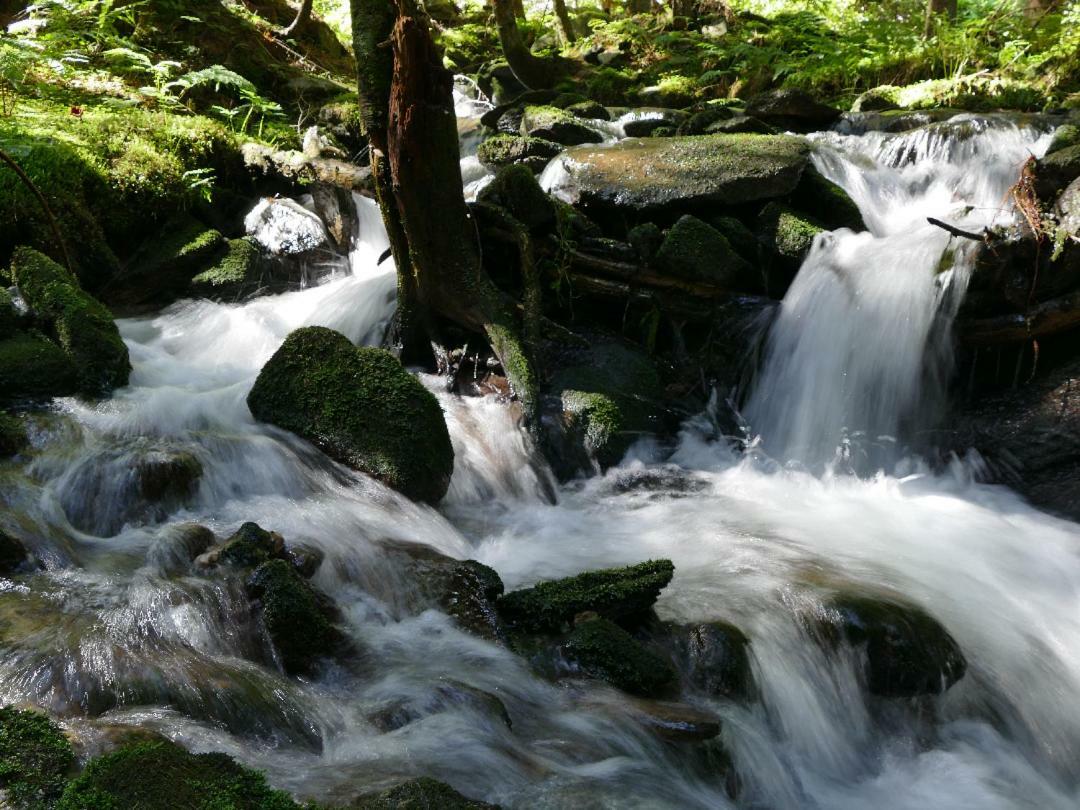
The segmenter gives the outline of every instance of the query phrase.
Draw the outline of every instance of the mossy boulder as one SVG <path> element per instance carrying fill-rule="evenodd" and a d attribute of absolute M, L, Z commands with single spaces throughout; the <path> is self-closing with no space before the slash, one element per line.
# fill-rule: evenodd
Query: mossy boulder
<path fill-rule="evenodd" d="M 705 134 L 774 134 L 777 130 L 759 119 L 751 116 L 741 115 L 736 115 L 730 118 L 718 120 L 708 125 L 705 129 Z"/>
<path fill-rule="evenodd" d="M 80 776 L 70 783 L 56 807 L 61 810 L 173 810 L 180 808 L 191 810 L 301 810 L 286 793 L 270 788 L 262 774 L 241 765 L 223 753 L 192 754 L 170 742 L 161 741 L 135 744 L 93 759 Z"/>
<path fill-rule="evenodd" d="M 479 193 L 478 201 L 502 207 L 527 227 L 534 231 L 545 229 L 555 224 L 557 216 L 554 203 L 542 189 L 531 171 L 523 165 L 507 165 L 497 171 L 495 178 Z"/>
<path fill-rule="evenodd" d="M 587 100 L 570 104 L 565 107 L 566 111 L 581 119 L 610 120 L 610 114 L 606 107 L 596 101 Z"/>
<path fill-rule="evenodd" d="M 560 648 L 563 658 L 571 672 L 600 680 L 631 694 L 646 697 L 656 697 L 668 690 L 674 684 L 675 674 L 669 662 L 643 647 L 627 631 L 608 619 L 596 617 L 577 622 L 572 632 Z"/>
<path fill-rule="evenodd" d="M 5 707 L 0 709 L 0 783 L 10 807 L 20 810 L 36 810 L 53 807 L 63 791 L 75 763 L 75 756 L 71 745 L 60 728 L 44 715 L 36 712 Z"/>
<path fill-rule="evenodd" d="M 728 243 L 740 256 L 753 265 L 758 263 L 760 248 L 757 239 L 751 230 L 739 219 L 729 216 L 720 216 L 709 219 L 709 224 L 727 239 Z"/>
<path fill-rule="evenodd" d="M 782 129 L 797 132 L 809 132 L 826 129 L 839 119 L 841 112 L 834 107 L 820 103 L 803 90 L 786 88 L 762 93 L 749 100 L 745 114 Z"/>
<path fill-rule="evenodd" d="M 677 279 L 714 285 L 730 289 L 753 292 L 759 291 L 762 285 L 760 277 L 755 268 L 734 250 L 726 237 L 707 223 L 691 215 L 683 215 L 668 232 L 656 255 L 654 264 L 662 272 Z"/>
<path fill-rule="evenodd" d="M 708 127 L 716 122 L 733 118 L 739 113 L 726 106 L 712 105 L 689 115 L 678 127 L 677 135 L 700 135 L 705 134 Z"/>
<path fill-rule="evenodd" d="M 320 596 L 286 560 L 274 559 L 259 565 L 246 582 L 247 593 L 258 602 L 263 623 L 286 672 L 291 674 L 311 671 L 317 660 L 331 654 L 341 639 L 330 619 L 330 612 Z"/>
<path fill-rule="evenodd" d="M 280 556 L 284 553 L 284 540 L 278 533 L 265 530 L 254 522 L 246 522 L 232 535 L 224 543 L 218 556 L 220 562 L 242 568 L 254 567 Z"/>
<path fill-rule="evenodd" d="M 381 480 L 412 499 L 436 503 L 446 494 L 453 469 L 453 451 L 439 401 L 386 350 L 353 346 L 344 335 L 322 327 L 306 327 L 292 332 L 262 369 L 246 401 L 256 418 L 303 436 L 336 460 Z"/>
<path fill-rule="evenodd" d="M 800 264 L 809 252 L 815 236 L 824 230 L 823 226 L 805 215 L 787 206 L 772 202 L 762 212 L 760 219 L 760 237 L 765 246 L 783 258 Z"/>
<path fill-rule="evenodd" d="M 552 158 L 564 150 L 561 145 L 544 139 L 518 135 L 498 134 L 481 143 L 477 151 L 478 160 L 490 170 L 495 171 L 504 166 L 520 163 L 528 168 L 535 174 L 539 174 Z"/>
<path fill-rule="evenodd" d="M 1063 148 L 1048 154 L 1038 161 L 1036 172 L 1037 176 L 1036 185 L 1036 190 L 1041 199 L 1048 202 L 1054 200 L 1060 192 L 1066 188 L 1069 184 L 1080 176 L 1080 144 Z"/>
<path fill-rule="evenodd" d="M 53 343 L 37 333 L 22 333 L 0 341 L 0 404 L 48 399 L 52 397 L 73 395 L 80 390 L 80 377 L 76 365 L 66 353 Z"/>
<path fill-rule="evenodd" d="M 1065 124 L 1058 128 L 1054 133 L 1053 138 L 1045 153 L 1049 154 L 1068 147 L 1080 145 L 1080 126 L 1072 124 Z"/>
<path fill-rule="evenodd" d="M 561 159 L 568 175 L 564 186 L 554 190 L 565 200 L 589 206 L 639 213 L 679 210 L 685 211 L 720 205 L 733 205 L 785 197 L 796 188 L 809 159 L 809 145 L 803 138 L 791 136 L 741 135 L 704 135 L 666 138 L 628 139 L 608 148 L 578 147 L 568 150 Z"/>
<path fill-rule="evenodd" d="M 841 593 L 828 600 L 821 630 L 832 640 L 842 638 L 852 645 L 865 648 L 865 674 L 867 686 L 872 694 L 887 697 L 909 697 L 938 694 L 948 689 L 962 677 L 966 670 L 966 661 L 958 644 L 940 623 L 921 608 L 895 600 L 852 593 Z"/>
<path fill-rule="evenodd" d="M 898 87 L 889 85 L 869 89 L 856 98 L 851 108 L 851 112 L 872 112 L 899 109 L 901 105 L 898 98 Z"/>
<path fill-rule="evenodd" d="M 32 310 L 42 319 L 46 320 L 59 345 L 76 366 L 79 392 L 94 397 L 127 384 L 131 368 L 128 351 L 108 310 L 84 291 L 72 275 L 42 253 L 27 247 L 19 247 L 13 255 L 11 273 L 20 293 Z"/>
<path fill-rule="evenodd" d="M 621 568 L 595 570 L 559 580 L 542 581 L 529 588 L 513 591 L 500 597 L 496 604 L 497 609 L 515 628 L 525 631 L 558 631 L 572 621 L 577 614 L 590 611 L 609 619 L 634 622 L 647 614 L 657 600 L 661 590 L 669 584 L 674 573 L 674 566 L 670 560 L 659 559 Z"/>
<path fill-rule="evenodd" d="M 1038 110 L 1046 106 L 1047 97 L 1033 82 L 1006 78 L 996 75 L 980 72 L 956 78 L 931 79 L 904 86 L 883 85 L 868 91 L 858 98 L 852 108 L 854 112 L 889 111 L 896 109 L 911 110 L 932 110 L 936 108 L 952 108 L 959 111 L 987 112 L 1001 109 Z"/>
<path fill-rule="evenodd" d="M 262 282 L 263 255 L 259 244 L 249 236 L 241 238 L 228 240 L 224 255 L 211 266 L 195 275 L 190 281 L 193 292 L 209 297 L 231 300 L 236 300 L 259 289 Z"/>
<path fill-rule="evenodd" d="M 523 135 L 540 138 L 567 146 L 571 146 L 589 143 L 599 143 L 604 139 L 600 133 L 583 123 L 581 119 L 566 110 L 550 106 L 527 106 L 524 110 L 521 123 L 521 131 Z"/>
<path fill-rule="evenodd" d="M 498 806 L 467 798 L 446 784 L 428 777 L 420 777 L 407 781 L 385 791 L 359 798 L 349 805 L 350 810 L 497 810 Z"/>
<path fill-rule="evenodd" d="M 686 644 L 687 654 L 687 679 L 695 686 L 711 696 L 733 699 L 745 699 L 753 693 L 754 685 L 749 655 L 750 640 L 735 626 L 725 622 L 714 621 L 687 628 Z"/>
<path fill-rule="evenodd" d="M 866 225 L 859 208 L 843 188 L 824 177 L 813 165 L 808 165 L 789 201 L 797 209 L 814 212 L 815 219 L 831 229 L 848 228 L 857 232 L 867 230 Z"/>

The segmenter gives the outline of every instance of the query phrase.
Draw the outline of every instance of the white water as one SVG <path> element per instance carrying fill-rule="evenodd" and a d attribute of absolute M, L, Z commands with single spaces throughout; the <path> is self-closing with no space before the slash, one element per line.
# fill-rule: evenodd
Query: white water
<path fill-rule="evenodd" d="M 731 620 L 750 636 L 760 699 L 746 706 L 690 694 L 686 700 L 718 713 L 743 786 L 741 806 L 825 810 L 1075 809 L 1080 796 L 1080 528 L 1034 511 L 1005 489 L 976 484 L 962 465 L 944 476 L 818 476 L 731 454 L 705 414 L 689 422 L 671 459 L 655 458 L 647 445 L 609 474 L 559 489 L 557 503 L 548 502 L 549 479 L 506 406 L 440 394 L 458 454 L 451 492 L 441 511 L 412 504 L 377 484 L 330 463 L 302 442 L 252 421 L 243 401 L 258 369 L 292 328 L 317 322 L 343 331 L 357 342 L 374 342 L 392 307 L 393 268 L 374 265 L 385 244 L 374 208 L 358 200 L 362 240 L 352 254 L 353 274 L 314 288 L 233 306 L 187 301 L 150 319 L 121 322 L 136 367 L 131 386 L 95 409 L 66 403 L 68 418 L 39 436 L 30 478 L 8 471 L 0 498 L 37 524 L 19 531 L 50 564 L 50 572 L 0 594 L 51 619 L 0 660 L 0 698 L 41 703 L 86 727 L 85 715 L 154 728 L 196 750 L 224 750 L 267 772 L 272 783 L 306 797 L 343 800 L 406 775 L 433 774 L 472 796 L 514 807 L 711 808 L 732 806 L 719 775 L 689 749 L 662 743 L 638 725 L 624 699 L 594 684 L 553 685 L 530 674 L 523 659 L 459 631 L 441 612 L 417 609 L 405 575 L 380 548 L 384 539 L 409 540 L 492 565 L 511 589 L 543 578 L 663 556 L 674 560 L 677 574 L 656 607 L 664 620 Z M 314 680 L 287 679 L 252 659 L 258 642 L 238 591 L 218 577 L 161 575 L 171 524 L 197 519 L 223 536 L 248 519 L 327 553 L 314 584 L 332 596 L 361 652 Z M 824 589 L 838 581 L 894 590 L 931 611 L 959 641 L 969 663 L 967 675 L 944 696 L 917 703 L 871 699 L 857 682 L 855 655 L 828 656 L 806 634 L 797 617 L 819 608 Z M 195 502 L 160 525 L 132 525 L 109 539 L 72 531 L 62 509 L 73 466 L 134 437 L 189 449 L 206 468 Z M 764 380 L 811 411 L 818 406 L 800 378 L 765 368 Z M 418 719 L 383 733 L 367 719 L 376 710 L 404 701 Z M 513 720 L 512 730 L 462 693 L 456 683 L 496 694 Z M 840 353 L 848 339 L 872 342 L 852 324 L 820 349 Z M 870 207 L 889 195 L 858 196 L 855 173 L 843 176 L 822 164 Z M 802 300 L 798 288 L 819 272 L 811 261 L 784 306 Z M 870 142 L 836 140 L 839 149 L 880 153 Z M 815 318 L 829 309 L 804 312 L 807 340 L 814 340 Z M 902 332 L 895 349 L 908 352 L 921 334 Z M 888 293 L 860 278 L 864 301 Z M 662 472 L 667 485 L 633 486 Z M 933 307 L 935 293 L 905 292 Z"/>

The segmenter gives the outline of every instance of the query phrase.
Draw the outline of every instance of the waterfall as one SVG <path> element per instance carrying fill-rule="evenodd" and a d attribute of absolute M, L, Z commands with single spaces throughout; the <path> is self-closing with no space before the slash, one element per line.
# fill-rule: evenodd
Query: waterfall
<path fill-rule="evenodd" d="M 858 205 L 869 230 L 860 234 L 844 229 L 819 235 L 783 302 L 779 317 L 769 336 L 763 369 L 744 412 L 769 454 L 815 465 L 874 446 L 893 446 L 905 421 L 919 418 L 918 410 L 940 397 L 934 385 L 944 377 L 933 367 L 950 353 L 932 351 L 948 338 L 948 327 L 963 294 L 974 254 L 973 242 L 956 238 L 926 221 L 930 216 L 973 232 L 1014 222 L 1007 194 L 1027 158 L 1043 154 L 1051 135 L 1001 119 L 959 116 L 949 121 L 897 135 L 875 132 L 862 136 L 817 134 L 814 163 L 824 176 L 842 186 Z"/>

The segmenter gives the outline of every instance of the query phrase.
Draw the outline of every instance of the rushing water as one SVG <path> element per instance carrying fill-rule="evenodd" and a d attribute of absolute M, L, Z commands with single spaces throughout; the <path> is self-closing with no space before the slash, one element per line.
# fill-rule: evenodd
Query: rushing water
<path fill-rule="evenodd" d="M 330 462 L 303 442 L 252 420 L 244 399 L 259 369 L 289 331 L 304 324 L 327 324 L 358 342 L 375 343 L 393 308 L 393 267 L 375 265 L 386 244 L 375 207 L 358 198 L 358 241 L 350 257 L 351 272 L 309 289 L 233 305 L 181 301 L 155 317 L 120 322 L 135 367 L 130 386 L 96 407 L 68 401 L 39 430 L 29 471 L 5 470 L 1 499 L 25 517 L 15 530 L 48 565 L 47 573 L 0 589 L 0 609 L 15 641 L 0 662 L 0 698 L 46 706 L 91 738 L 106 724 L 146 726 L 197 750 L 226 750 L 298 796 L 340 800 L 408 775 L 433 774 L 472 796 L 514 807 L 720 808 L 733 805 L 709 758 L 660 740 L 640 726 L 633 703 L 596 684 L 552 684 L 531 674 L 523 658 L 459 631 L 445 614 L 419 606 L 385 541 L 411 541 L 492 565 L 510 588 L 587 569 L 668 556 L 677 572 L 656 607 L 665 620 L 730 620 L 750 637 L 759 698 L 745 705 L 689 694 L 684 699 L 718 714 L 741 782 L 741 806 L 832 810 L 956 808 L 1076 808 L 1080 796 L 1080 528 L 1032 509 L 1004 488 L 977 484 L 965 466 L 935 476 L 909 461 L 900 473 L 857 478 L 824 464 L 852 434 L 895 435 L 925 392 L 922 366 L 952 287 L 962 287 L 964 258 L 957 254 L 947 275 L 934 275 L 948 238 L 922 220 L 935 214 L 974 229 L 997 216 L 1009 172 L 1042 142 L 1039 133 L 999 124 L 970 135 L 822 136 L 816 163 L 859 201 L 872 232 L 823 236 L 789 292 L 748 414 L 762 441 L 757 453 L 736 457 L 705 413 L 687 422 L 673 456 L 644 444 L 608 474 L 556 489 L 508 406 L 440 393 L 457 453 L 450 494 L 438 510 L 417 504 Z M 196 575 L 171 552 L 184 521 L 199 521 L 224 537 L 247 519 L 327 554 L 313 583 L 334 599 L 357 653 L 313 679 L 289 679 L 258 663 L 258 641 L 239 585 L 222 577 Z M 820 607 L 824 587 L 846 581 L 894 591 L 926 608 L 957 638 L 970 664 L 964 678 L 940 698 L 908 702 L 868 697 L 857 678 L 855 656 L 828 654 L 808 637 L 799 617 Z M 193 501 L 164 515 L 137 515 L 121 473 L 132 457 L 148 451 L 193 453 L 205 470 Z M 389 707 L 406 707 L 411 722 L 385 732 L 373 718 Z M 480 693 L 498 696 L 512 721 L 508 727 Z"/>

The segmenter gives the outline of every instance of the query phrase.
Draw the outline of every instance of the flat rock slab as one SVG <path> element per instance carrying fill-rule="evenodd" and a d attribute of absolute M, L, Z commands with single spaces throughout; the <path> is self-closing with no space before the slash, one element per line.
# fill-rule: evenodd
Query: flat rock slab
<path fill-rule="evenodd" d="M 786 135 L 720 134 L 656 139 L 628 139 L 610 147 L 582 146 L 570 149 L 559 159 L 562 169 L 546 176 L 551 192 L 567 202 L 646 211 L 674 208 L 682 210 L 706 204 L 734 205 L 783 197 L 794 190 L 809 160 L 810 145 L 804 138 Z"/>

